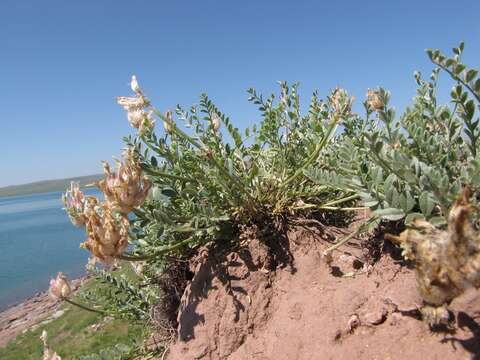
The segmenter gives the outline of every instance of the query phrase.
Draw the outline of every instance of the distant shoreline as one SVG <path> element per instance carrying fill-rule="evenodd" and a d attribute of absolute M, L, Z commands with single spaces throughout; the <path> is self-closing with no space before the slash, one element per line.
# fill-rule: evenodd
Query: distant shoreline
<path fill-rule="evenodd" d="M 86 185 L 94 183 L 102 178 L 102 174 L 91 175 L 60 179 L 39 181 L 25 184 L 16 185 L 12 185 L 4 187 L 0 187 L 0 197 L 7 197 L 38 194 L 43 193 L 65 191 L 72 181 L 79 182 L 82 187 Z"/>

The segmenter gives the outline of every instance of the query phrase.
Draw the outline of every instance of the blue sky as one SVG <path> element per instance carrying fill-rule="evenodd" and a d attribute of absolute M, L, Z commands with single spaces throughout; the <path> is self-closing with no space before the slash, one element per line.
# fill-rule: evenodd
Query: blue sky
<path fill-rule="evenodd" d="M 247 101 L 246 88 L 253 86 L 263 93 L 275 92 L 277 80 L 300 81 L 304 102 L 308 100 L 313 89 L 318 88 L 323 96 L 338 84 L 362 100 L 367 88 L 381 85 L 392 91 L 392 103 L 399 109 L 404 108 L 414 94 L 415 86 L 412 74 L 415 69 L 428 73 L 432 68 L 424 52 L 428 46 L 448 51 L 462 39 L 466 42 L 465 63 L 480 69 L 480 29 L 478 22 L 480 3 L 473 0 L 437 1 L 308 1 L 258 0 L 123 1 L 117 0 L 45 1 L 2 0 L 0 14 L 0 186 L 47 179 L 89 174 L 101 172 L 101 161 L 120 154 L 121 138 L 132 131 L 121 108 L 115 102 L 116 95 L 130 95 L 129 80 L 131 74 L 136 74 L 143 89 L 159 109 L 173 108 L 177 103 L 188 105 L 196 102 L 200 93 L 207 91 L 219 107 L 242 128 L 258 121 L 258 113 Z"/>

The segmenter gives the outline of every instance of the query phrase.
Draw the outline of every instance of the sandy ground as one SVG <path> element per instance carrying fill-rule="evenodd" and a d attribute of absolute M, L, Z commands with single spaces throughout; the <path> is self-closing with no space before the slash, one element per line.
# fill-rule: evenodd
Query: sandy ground
<path fill-rule="evenodd" d="M 280 240 L 281 255 L 272 260 L 265 245 L 254 239 L 242 251 L 223 255 L 207 255 L 196 264 L 194 279 L 185 292 L 180 310 L 178 339 L 170 348 L 168 359 L 226 359 L 237 360 L 254 359 L 263 360 L 330 359 L 480 359 L 480 292 L 472 290 L 451 304 L 454 329 L 434 333 L 419 317 L 420 302 L 413 271 L 387 255 L 382 256 L 372 267 L 363 262 L 360 249 L 344 248 L 347 252 L 336 252 L 330 267 L 319 257 L 326 243 L 300 231 L 289 233 L 288 239 Z"/>

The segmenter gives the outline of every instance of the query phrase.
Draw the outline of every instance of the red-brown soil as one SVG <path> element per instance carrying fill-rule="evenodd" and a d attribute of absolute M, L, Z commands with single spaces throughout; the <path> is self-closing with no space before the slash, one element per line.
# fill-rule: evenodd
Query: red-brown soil
<path fill-rule="evenodd" d="M 414 274 L 412 270 L 385 254 L 372 266 L 365 264 L 360 249 L 346 246 L 335 253 L 330 267 L 319 256 L 325 248 L 325 242 L 303 230 L 289 231 L 287 238 L 279 239 L 275 251 L 255 239 L 248 240 L 242 249 L 224 254 L 205 251 L 196 264 L 193 279 L 185 291 L 179 313 L 178 340 L 170 348 L 167 358 L 171 360 L 182 359 L 283 360 L 304 359 L 477 359 L 480 355 L 480 292 L 470 291 L 450 305 L 455 318 L 453 331 L 433 332 L 419 317 L 420 298 L 417 293 Z"/>

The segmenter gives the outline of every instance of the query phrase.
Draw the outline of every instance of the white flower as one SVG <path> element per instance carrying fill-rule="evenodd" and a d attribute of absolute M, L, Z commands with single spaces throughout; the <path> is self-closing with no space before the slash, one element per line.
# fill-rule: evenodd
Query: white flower
<path fill-rule="evenodd" d="M 50 284 L 49 293 L 50 297 L 56 300 L 60 299 L 64 299 L 68 297 L 71 293 L 71 288 L 69 283 L 67 279 L 63 274 L 62 272 L 58 272 L 56 279 L 51 279 Z"/>
<path fill-rule="evenodd" d="M 148 103 L 147 102 L 144 97 L 117 97 L 117 103 L 123 107 L 127 112 L 139 109 L 142 109 L 146 107 Z"/>
<path fill-rule="evenodd" d="M 127 116 L 128 120 L 132 127 L 137 128 L 137 129 L 140 127 L 146 116 L 145 110 L 141 109 L 135 109 L 127 112 Z"/>

